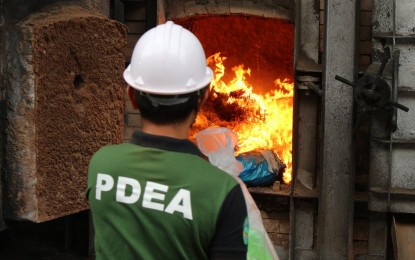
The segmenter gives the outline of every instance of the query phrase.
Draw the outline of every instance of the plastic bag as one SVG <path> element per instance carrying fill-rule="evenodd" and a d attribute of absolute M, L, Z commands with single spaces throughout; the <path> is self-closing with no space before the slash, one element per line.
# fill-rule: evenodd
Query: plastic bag
<path fill-rule="evenodd" d="M 243 169 L 243 165 L 235 158 L 234 153 L 235 145 L 237 144 L 238 140 L 236 133 L 226 128 L 220 127 L 208 128 L 200 132 L 196 135 L 197 144 L 202 153 L 207 156 L 210 162 L 211 163 L 229 174 L 235 178 L 241 186 L 247 206 L 248 217 L 249 221 L 248 244 L 247 260 L 256 259 L 264 260 L 273 259 L 277 260 L 279 259 L 263 225 L 261 214 L 256 204 L 246 186 L 238 176 Z"/>
<path fill-rule="evenodd" d="M 275 182 L 277 178 L 277 174 L 269 170 L 268 163 L 260 153 L 250 153 L 248 154 L 240 155 L 235 158 L 243 164 L 243 169 L 239 176 L 244 183 L 249 187 L 256 186 L 270 186 Z"/>
<path fill-rule="evenodd" d="M 214 165 L 224 171 L 236 177 L 238 176 L 243 169 L 243 164 L 237 161 L 234 155 L 234 150 L 238 140 L 237 134 L 227 128 L 217 127 L 212 127 L 199 132 L 196 136 L 196 141 L 199 148 L 204 155 L 208 157 L 210 163 Z"/>
<path fill-rule="evenodd" d="M 278 176 L 281 176 L 286 167 L 286 166 L 272 150 L 255 150 L 249 152 L 238 155 L 236 159 L 243 164 L 243 169 L 239 176 L 244 183 L 249 187 L 262 186 L 272 186 L 274 182 L 278 179 Z"/>

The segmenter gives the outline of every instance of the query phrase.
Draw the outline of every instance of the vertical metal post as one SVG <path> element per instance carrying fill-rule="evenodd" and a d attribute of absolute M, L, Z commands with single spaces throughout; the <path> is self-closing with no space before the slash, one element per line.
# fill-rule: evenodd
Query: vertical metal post
<path fill-rule="evenodd" d="M 295 33 L 295 75 L 296 81 L 294 100 L 294 116 L 295 118 L 293 127 L 294 131 L 293 148 L 293 169 L 296 176 L 293 176 L 292 193 L 297 186 L 304 186 L 311 190 L 315 188 L 317 163 L 318 123 L 320 98 L 302 86 L 302 82 L 313 78 L 319 80 L 314 73 L 322 71 L 319 65 L 319 53 L 320 1 L 312 0 L 296 0 Z M 315 259 L 316 255 L 314 234 L 316 229 L 314 227 L 317 197 L 309 198 L 291 197 L 290 220 L 290 238 L 289 259 Z M 312 180 L 305 185 L 308 173 L 313 176 Z M 299 129 L 307 129 L 307 131 L 300 131 Z"/>
<path fill-rule="evenodd" d="M 352 259 L 352 247 L 354 183 L 354 167 L 352 137 L 353 119 L 353 88 L 334 79 L 337 74 L 354 81 L 356 74 L 356 10 L 357 6 L 355 0 L 325 0 L 324 41 L 323 72 L 323 123 L 322 156 L 318 220 L 318 251 L 319 259 Z"/>

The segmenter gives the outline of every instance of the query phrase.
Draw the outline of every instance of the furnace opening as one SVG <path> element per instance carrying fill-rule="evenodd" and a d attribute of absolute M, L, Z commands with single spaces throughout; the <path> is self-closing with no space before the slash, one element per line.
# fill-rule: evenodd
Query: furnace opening
<path fill-rule="evenodd" d="M 294 91 L 293 74 L 294 25 L 284 20 L 250 16 L 233 15 L 229 16 L 196 16 L 174 20 L 191 31 L 199 38 L 205 50 L 208 64 L 214 72 L 214 78 L 211 85 L 211 94 L 206 105 L 199 115 L 191 132 L 196 133 L 200 130 L 214 126 L 227 127 L 238 134 L 239 142 L 236 151 L 236 155 L 259 150 L 272 150 L 285 165 L 285 169 L 281 177 L 284 183 L 290 183 L 292 179 L 292 159 L 293 95 Z"/>

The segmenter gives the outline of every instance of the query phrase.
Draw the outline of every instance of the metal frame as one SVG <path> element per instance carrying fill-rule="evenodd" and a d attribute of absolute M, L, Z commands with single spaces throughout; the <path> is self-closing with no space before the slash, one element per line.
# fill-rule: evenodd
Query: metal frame
<path fill-rule="evenodd" d="M 293 139 L 293 173 L 292 190 L 290 198 L 290 234 L 289 259 L 316 259 L 315 225 L 316 219 L 318 192 L 317 181 L 319 149 L 318 148 L 320 127 L 321 85 L 321 78 L 322 68 L 319 59 L 320 54 L 319 47 L 319 38 L 320 0 L 298 0 L 296 3 L 294 61 L 295 81 L 293 136 L 297 137 Z M 300 131 L 300 129 L 308 129 L 309 131 Z"/>

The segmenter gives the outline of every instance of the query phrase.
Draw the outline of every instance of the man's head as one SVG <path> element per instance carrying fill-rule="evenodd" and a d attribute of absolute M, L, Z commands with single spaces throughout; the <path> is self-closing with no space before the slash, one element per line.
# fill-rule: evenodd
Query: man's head
<path fill-rule="evenodd" d="M 206 57 L 203 48 L 201 44 L 194 34 L 181 26 L 169 21 L 146 32 L 139 40 L 134 49 L 130 64 L 124 72 L 124 78 L 128 84 L 134 90 L 129 90 L 130 94 L 144 118 L 155 123 L 164 124 L 181 121 L 193 111 L 198 110 L 199 106 L 199 102 L 203 97 L 204 90 L 209 84 L 213 75 L 212 71 L 206 64 Z"/>
<path fill-rule="evenodd" d="M 129 96 L 134 108 L 139 110 L 142 118 L 147 120 L 156 124 L 162 125 L 180 123 L 184 122 L 191 114 L 194 111 L 196 115 L 204 101 L 206 100 L 208 92 L 206 91 L 207 87 L 198 91 L 187 94 L 177 95 L 157 95 L 145 93 L 132 88 L 128 89 Z"/>

